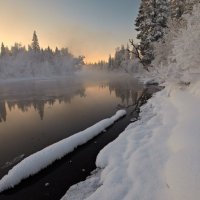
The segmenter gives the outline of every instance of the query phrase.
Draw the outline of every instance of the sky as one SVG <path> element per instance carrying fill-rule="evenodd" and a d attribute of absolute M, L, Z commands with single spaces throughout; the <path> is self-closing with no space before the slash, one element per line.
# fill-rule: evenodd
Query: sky
<path fill-rule="evenodd" d="M 127 44 L 130 38 L 135 38 L 136 34 L 134 26 L 134 21 L 137 15 L 140 0 L 0 0 L 0 42 L 4 42 L 8 47 L 16 42 L 20 42 L 24 45 L 27 45 L 31 43 L 33 31 L 36 30 L 39 40 L 40 46 L 44 48 L 48 46 L 55 48 L 56 46 L 60 47 L 68 47 L 73 54 L 78 55 L 83 55 L 86 57 L 85 62 L 95 62 L 99 60 L 107 60 L 109 54 L 113 54 L 116 48 L 122 44 Z"/>

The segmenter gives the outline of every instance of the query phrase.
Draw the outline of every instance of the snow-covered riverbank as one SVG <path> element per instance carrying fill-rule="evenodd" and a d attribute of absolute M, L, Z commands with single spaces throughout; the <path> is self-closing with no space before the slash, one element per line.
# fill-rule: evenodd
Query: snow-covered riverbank
<path fill-rule="evenodd" d="M 200 128 L 199 117 L 200 119 L 200 109 L 199 105 L 200 99 L 200 82 L 196 82 L 188 86 L 184 85 L 166 85 L 165 89 L 155 94 L 141 110 L 140 120 L 129 125 L 125 131 L 113 142 L 104 148 L 97 157 L 96 166 L 102 170 L 93 175 L 83 182 L 71 187 L 62 200 L 70 200 L 72 199 L 81 200 L 85 199 L 90 200 L 128 200 L 132 199 L 145 200 L 178 200 L 176 199 L 186 200 L 190 199 L 195 200 L 199 199 L 200 193 L 200 158 L 199 154 L 200 150 L 199 144 L 200 136 L 199 132 Z"/>

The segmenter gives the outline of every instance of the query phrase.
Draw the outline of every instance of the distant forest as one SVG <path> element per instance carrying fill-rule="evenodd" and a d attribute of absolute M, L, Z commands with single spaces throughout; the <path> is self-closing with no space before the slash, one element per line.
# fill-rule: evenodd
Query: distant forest
<path fill-rule="evenodd" d="M 60 75 L 66 75 L 70 73 L 80 69 L 84 63 L 83 56 L 76 57 L 69 52 L 68 48 L 63 48 L 59 49 L 56 47 L 54 51 L 49 47 L 44 49 L 40 47 L 38 37 L 35 30 L 33 34 L 32 42 L 27 48 L 19 43 L 15 43 L 10 49 L 2 43 L 1 45 L 0 62 L 0 79 L 14 78 L 18 78 L 41 77 L 48 77 Z"/>

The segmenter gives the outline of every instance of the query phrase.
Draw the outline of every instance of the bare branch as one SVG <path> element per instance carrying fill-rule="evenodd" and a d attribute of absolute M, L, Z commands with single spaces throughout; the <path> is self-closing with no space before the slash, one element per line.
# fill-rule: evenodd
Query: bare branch
<path fill-rule="evenodd" d="M 133 49 L 132 51 L 128 49 L 128 51 L 136 56 L 140 61 L 144 67 L 145 70 L 149 71 L 148 68 L 143 61 L 140 55 L 139 49 L 135 44 L 133 40 L 134 39 L 129 39 L 130 44 L 132 45 Z"/>

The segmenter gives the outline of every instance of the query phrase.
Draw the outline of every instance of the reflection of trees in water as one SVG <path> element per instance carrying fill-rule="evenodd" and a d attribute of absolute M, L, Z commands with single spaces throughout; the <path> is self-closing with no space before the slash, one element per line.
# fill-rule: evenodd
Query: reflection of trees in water
<path fill-rule="evenodd" d="M 110 92 L 110 93 L 115 92 L 116 97 L 120 98 L 124 106 L 129 106 L 131 104 L 135 104 L 135 103 L 140 96 L 142 92 L 142 87 L 132 79 L 124 79 L 120 80 L 113 80 L 108 83 L 109 88 Z"/>
<path fill-rule="evenodd" d="M 6 115 L 7 117 L 6 109 L 5 102 L 0 102 L 0 122 L 5 121 L 6 121 Z"/>
<path fill-rule="evenodd" d="M 59 104 L 64 103 L 70 103 L 73 97 L 78 96 L 85 97 L 85 89 L 80 82 L 63 81 L 65 82 L 56 82 L 48 84 L 48 82 L 44 84 L 45 83 L 36 84 L 32 82 L 27 85 L 15 86 L 16 85 L 5 86 L 3 91 L 1 91 L 0 106 L 0 122 L 6 121 L 7 112 L 6 107 L 11 111 L 17 107 L 20 111 L 24 112 L 28 112 L 30 108 L 34 108 L 35 112 L 36 110 L 42 120 L 44 118 L 44 114 L 45 106 L 53 106 L 57 101 Z"/>
<path fill-rule="evenodd" d="M 58 81 L 32 82 L 28 82 L 8 85 L 6 84 L 0 86 L 0 122 L 6 121 L 7 112 L 6 107 L 11 111 L 16 108 L 23 112 L 28 112 L 30 108 L 33 108 L 39 115 L 42 120 L 44 118 L 44 114 L 45 107 L 52 106 L 57 102 L 60 104 L 63 103 L 70 103 L 73 97 L 77 96 L 84 97 L 86 96 L 85 91 L 85 85 L 83 80 L 71 79 L 72 80 Z M 105 88 L 109 87 L 110 93 L 114 92 L 115 96 L 121 99 L 122 103 L 123 104 L 118 106 L 128 106 L 135 103 L 140 96 L 142 92 L 142 87 L 137 84 L 132 78 L 121 78 L 110 78 L 109 82 L 105 81 L 100 87 Z"/>

